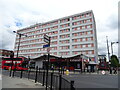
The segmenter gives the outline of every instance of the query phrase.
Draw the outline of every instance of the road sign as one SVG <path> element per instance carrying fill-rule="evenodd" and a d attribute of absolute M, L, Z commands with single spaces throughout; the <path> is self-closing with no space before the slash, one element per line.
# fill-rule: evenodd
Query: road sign
<path fill-rule="evenodd" d="M 44 42 L 49 43 L 50 43 L 50 37 L 45 34 L 44 37 Z"/>
<path fill-rule="evenodd" d="M 50 45 L 48 44 L 44 45 L 43 44 L 43 48 L 50 47 Z"/>
<path fill-rule="evenodd" d="M 49 43 L 50 41 L 44 38 L 44 42 Z"/>
<path fill-rule="evenodd" d="M 101 73 L 104 75 L 105 73 L 105 71 L 103 69 Z"/>

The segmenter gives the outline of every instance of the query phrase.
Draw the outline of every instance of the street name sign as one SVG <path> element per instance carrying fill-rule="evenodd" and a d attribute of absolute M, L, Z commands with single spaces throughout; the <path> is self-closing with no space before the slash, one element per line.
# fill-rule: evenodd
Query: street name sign
<path fill-rule="evenodd" d="M 48 44 L 44 45 L 43 44 L 43 48 L 50 47 L 50 45 Z"/>

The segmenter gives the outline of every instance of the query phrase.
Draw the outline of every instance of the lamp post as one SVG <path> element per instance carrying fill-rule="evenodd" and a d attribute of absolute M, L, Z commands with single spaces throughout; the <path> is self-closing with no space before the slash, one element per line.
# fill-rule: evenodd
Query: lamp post
<path fill-rule="evenodd" d="M 15 31 L 12 32 L 19 34 L 17 35 L 19 35 L 19 39 L 17 52 L 17 58 L 18 56 L 20 44 L 21 36 L 26 36 L 27 38 L 27 35 L 19 33 Z"/>
<path fill-rule="evenodd" d="M 111 42 L 111 52 L 113 56 L 113 49 L 112 45 L 116 43 L 120 43 L 118 42 Z"/>
<path fill-rule="evenodd" d="M 26 67 L 30 68 L 30 56 L 28 56 L 28 66 Z"/>
<path fill-rule="evenodd" d="M 82 66 L 81 67 L 81 74 L 83 71 L 83 54 L 82 53 L 80 57 L 81 57 Z"/>
<path fill-rule="evenodd" d="M 106 36 L 107 45 L 108 55 L 108 59 L 110 62 L 110 56 L 109 49 L 108 40 L 108 36 Z"/>

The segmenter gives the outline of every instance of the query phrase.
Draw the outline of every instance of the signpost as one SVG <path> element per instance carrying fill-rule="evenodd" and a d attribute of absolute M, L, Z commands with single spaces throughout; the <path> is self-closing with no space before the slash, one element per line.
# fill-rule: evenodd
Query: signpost
<path fill-rule="evenodd" d="M 48 43 L 49 45 L 50 41 L 50 37 L 45 34 L 44 35 L 44 42 Z"/>
<path fill-rule="evenodd" d="M 49 52 L 50 48 L 49 50 L 50 46 L 50 37 L 45 34 L 44 35 L 44 42 L 48 43 L 45 45 L 43 45 L 43 48 L 46 48 L 47 46 L 48 51 L 47 49 L 48 55 L 48 59 L 47 66 L 46 69 L 47 67 L 46 78 L 46 90 L 47 90 L 48 77 L 48 73 L 49 65 L 49 55 L 50 57 Z"/>

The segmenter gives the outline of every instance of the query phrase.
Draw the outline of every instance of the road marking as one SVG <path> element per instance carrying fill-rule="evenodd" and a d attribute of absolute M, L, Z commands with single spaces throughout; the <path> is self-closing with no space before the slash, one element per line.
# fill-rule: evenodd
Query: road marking
<path fill-rule="evenodd" d="M 2 75 L 0 73 L 0 80 L 2 80 Z"/>

